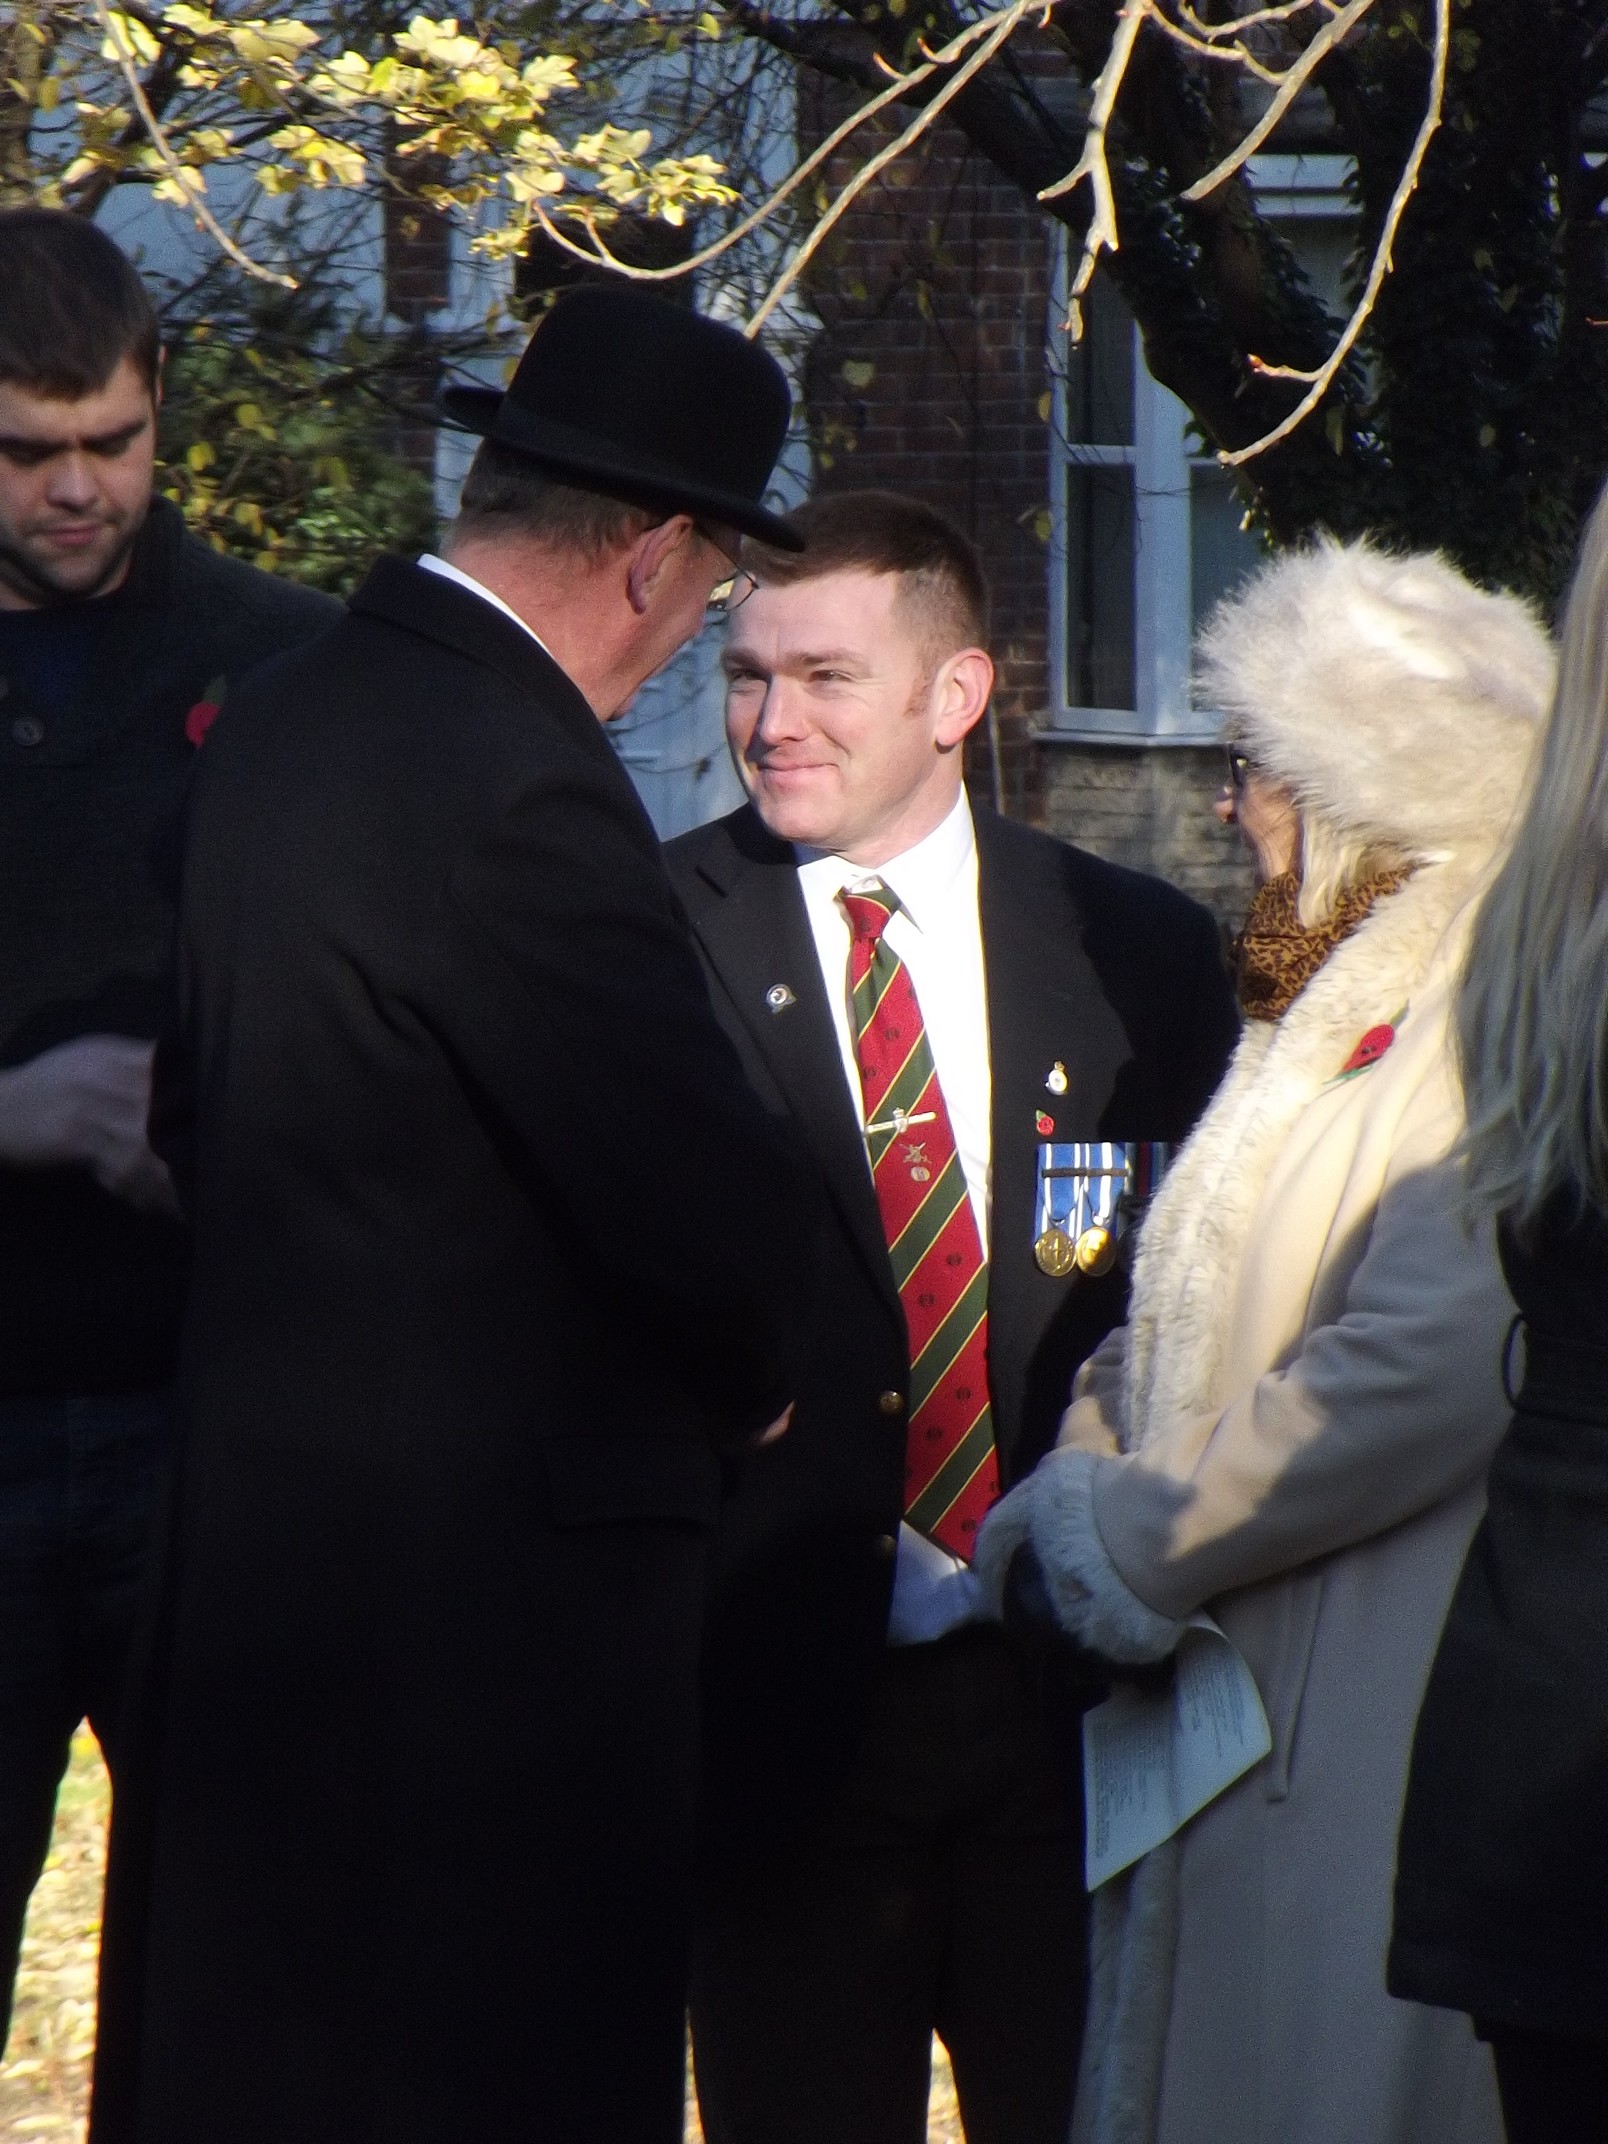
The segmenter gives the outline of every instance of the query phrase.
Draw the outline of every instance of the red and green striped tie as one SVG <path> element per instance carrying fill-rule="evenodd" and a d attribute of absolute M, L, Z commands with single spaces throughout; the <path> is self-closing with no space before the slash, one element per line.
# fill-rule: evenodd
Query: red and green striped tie
<path fill-rule="evenodd" d="M 907 1324 L 912 1368 L 906 1455 L 905 1516 L 907 1523 L 957 1557 L 970 1561 L 977 1530 L 999 1492 L 987 1368 L 987 1270 L 947 1110 L 910 975 L 882 935 L 899 901 L 880 881 L 840 897 L 853 929 L 849 974 L 873 1179 Z"/>

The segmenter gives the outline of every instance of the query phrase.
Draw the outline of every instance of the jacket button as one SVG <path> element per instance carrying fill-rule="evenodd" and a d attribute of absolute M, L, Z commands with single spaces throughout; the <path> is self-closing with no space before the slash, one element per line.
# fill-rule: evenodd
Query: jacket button
<path fill-rule="evenodd" d="M 904 1414 L 906 1402 L 901 1392 L 889 1389 L 880 1394 L 877 1404 L 879 1412 L 886 1417 L 896 1417 Z"/>
<path fill-rule="evenodd" d="M 16 719 L 10 726 L 11 739 L 19 746 L 34 747 L 43 742 L 45 734 L 44 725 L 36 717 L 24 716 Z"/>
<path fill-rule="evenodd" d="M 897 1556 L 897 1540 L 895 1535 L 886 1533 L 876 1537 L 873 1544 L 874 1552 L 879 1560 L 890 1561 Z"/>

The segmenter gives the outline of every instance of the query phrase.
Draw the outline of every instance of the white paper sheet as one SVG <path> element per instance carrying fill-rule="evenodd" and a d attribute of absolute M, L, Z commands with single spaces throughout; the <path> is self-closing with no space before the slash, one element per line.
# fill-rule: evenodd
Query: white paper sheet
<path fill-rule="evenodd" d="M 1083 1717 L 1087 1887 L 1092 1891 L 1166 1839 L 1271 1751 L 1271 1734 L 1257 1687 L 1248 1667 L 1215 1621 L 1201 1612 L 1192 1618 L 1176 1650 L 1176 1674 L 1170 1687 L 1151 1693 L 1123 1684 Z"/>

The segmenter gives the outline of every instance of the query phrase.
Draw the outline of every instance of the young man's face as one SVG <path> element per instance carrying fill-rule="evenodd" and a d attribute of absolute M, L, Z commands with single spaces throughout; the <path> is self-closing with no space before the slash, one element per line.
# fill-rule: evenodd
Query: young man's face
<path fill-rule="evenodd" d="M 741 779 L 765 824 L 781 838 L 873 865 L 895 855 L 941 820 L 960 792 L 960 743 L 986 706 L 993 668 L 980 648 L 935 660 L 895 574 L 844 569 L 787 585 L 759 585 L 734 613 L 725 654 L 727 735 Z"/>
<path fill-rule="evenodd" d="M 14 382 L 0 381 L 0 610 L 28 609 L 110 593 L 126 576 L 131 548 L 149 509 L 156 447 L 156 400 L 134 361 L 126 356 L 101 388 L 78 399 L 58 399 Z"/>

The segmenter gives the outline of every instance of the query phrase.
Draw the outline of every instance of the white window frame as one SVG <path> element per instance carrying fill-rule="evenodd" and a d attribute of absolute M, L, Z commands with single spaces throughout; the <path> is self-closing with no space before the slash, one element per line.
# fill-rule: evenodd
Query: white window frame
<path fill-rule="evenodd" d="M 1216 714 L 1193 706 L 1189 688 L 1192 633 L 1191 552 L 1191 469 L 1211 459 L 1190 448 L 1188 407 L 1147 372 L 1137 331 L 1133 337 L 1133 446 L 1070 443 L 1064 332 L 1070 274 L 1068 234 L 1058 223 L 1052 227 L 1047 369 L 1051 381 L 1048 576 L 1048 723 L 1043 735 L 1071 742 L 1144 742 L 1158 745 L 1197 746 L 1216 742 L 1220 730 Z M 1069 699 L 1068 628 L 1068 506 L 1071 469 L 1131 467 L 1134 485 L 1134 708 L 1075 707 Z M 1284 223 L 1347 217 L 1355 212 L 1344 190 L 1347 160 L 1338 156 L 1269 155 L 1252 158 L 1248 170 L 1263 213 Z"/>

